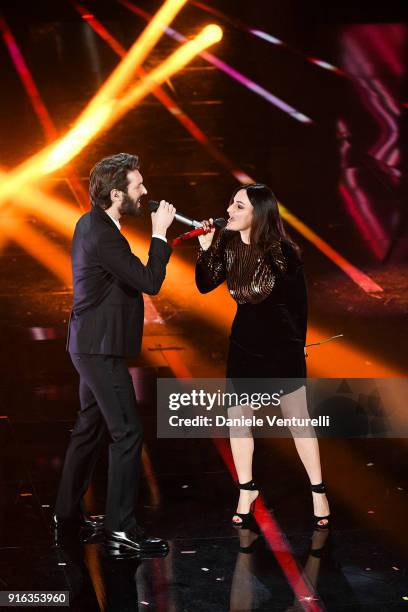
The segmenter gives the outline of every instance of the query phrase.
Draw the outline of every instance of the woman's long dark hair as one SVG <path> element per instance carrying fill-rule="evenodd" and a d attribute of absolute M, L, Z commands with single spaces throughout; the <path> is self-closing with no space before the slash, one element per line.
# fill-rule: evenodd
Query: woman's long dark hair
<path fill-rule="evenodd" d="M 264 184 L 258 183 L 253 183 L 237 187 L 231 197 L 230 204 L 232 203 L 236 194 L 241 190 L 245 190 L 249 200 L 253 207 L 253 217 L 250 236 L 251 244 L 261 252 L 266 253 L 270 250 L 277 241 L 281 241 L 292 246 L 298 256 L 300 256 L 300 248 L 289 236 L 286 231 L 281 217 L 279 211 L 277 198 L 269 187 Z"/>

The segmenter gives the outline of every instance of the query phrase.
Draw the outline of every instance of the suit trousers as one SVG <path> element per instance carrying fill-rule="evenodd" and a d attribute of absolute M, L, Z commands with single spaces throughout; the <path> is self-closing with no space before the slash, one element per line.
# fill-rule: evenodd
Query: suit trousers
<path fill-rule="evenodd" d="M 139 480 L 142 444 L 142 427 L 137 408 L 137 403 L 132 381 L 124 357 L 71 353 L 71 359 L 80 376 L 80 410 L 69 442 L 57 496 L 55 512 L 59 518 L 70 518 L 78 515 L 82 505 L 82 499 L 87 490 L 105 433 L 107 427 L 112 440 L 109 449 L 109 464 L 107 494 L 105 528 L 109 530 L 128 530 L 136 525 L 135 506 Z"/>

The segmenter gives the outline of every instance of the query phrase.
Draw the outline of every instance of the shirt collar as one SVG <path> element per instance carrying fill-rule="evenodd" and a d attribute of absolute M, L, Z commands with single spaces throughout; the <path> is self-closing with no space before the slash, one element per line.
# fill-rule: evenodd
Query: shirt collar
<path fill-rule="evenodd" d="M 121 229 L 121 226 L 118 220 L 115 219 L 115 218 L 105 211 L 106 213 L 115 224 L 120 232 Z"/>

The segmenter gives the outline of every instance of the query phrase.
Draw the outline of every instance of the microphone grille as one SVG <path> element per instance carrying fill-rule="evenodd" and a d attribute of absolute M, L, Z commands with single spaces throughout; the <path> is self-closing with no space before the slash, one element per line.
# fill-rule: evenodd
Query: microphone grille
<path fill-rule="evenodd" d="M 148 207 L 150 212 L 156 212 L 159 206 L 159 202 L 152 200 L 151 199 L 148 203 Z"/>

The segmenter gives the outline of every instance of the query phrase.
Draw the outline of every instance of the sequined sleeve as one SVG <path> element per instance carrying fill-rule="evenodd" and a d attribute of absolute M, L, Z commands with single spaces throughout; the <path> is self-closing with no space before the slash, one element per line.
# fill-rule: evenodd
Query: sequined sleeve
<path fill-rule="evenodd" d="M 280 241 L 275 241 L 268 252 L 268 261 L 274 273 L 280 275 L 284 275 L 287 271 L 287 260 L 284 255 L 282 249 Z"/>
<path fill-rule="evenodd" d="M 225 258 L 225 239 L 222 231 L 214 239 L 212 244 L 209 249 L 203 250 L 200 246 L 196 265 L 195 274 L 196 286 L 201 293 L 207 293 L 219 286 L 226 279 Z"/>

